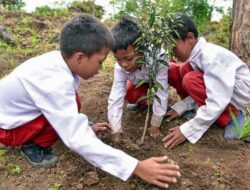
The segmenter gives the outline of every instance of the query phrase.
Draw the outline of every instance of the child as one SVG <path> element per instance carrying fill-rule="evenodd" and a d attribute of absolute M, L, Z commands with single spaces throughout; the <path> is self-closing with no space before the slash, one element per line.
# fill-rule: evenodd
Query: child
<path fill-rule="evenodd" d="M 187 139 L 192 143 L 196 143 L 214 122 L 220 126 L 225 128 L 225 139 L 232 139 L 238 138 L 234 131 L 236 127 L 228 110 L 231 109 L 241 126 L 244 120 L 244 115 L 242 111 L 246 105 L 250 103 L 250 74 L 248 66 L 239 59 L 235 54 L 224 48 L 207 42 L 204 38 L 198 39 L 198 32 L 194 24 L 189 17 L 183 14 L 176 14 L 176 18 L 180 20 L 184 24 L 176 30 L 180 36 L 173 35 L 176 40 L 175 55 L 181 62 L 188 61 L 182 65 L 172 64 L 169 72 L 172 73 L 169 78 L 169 84 L 174 86 L 181 97 L 182 101 L 173 106 L 173 110 L 166 114 L 172 119 L 188 110 L 192 110 L 197 104 L 199 107 L 194 118 L 177 127 L 170 129 L 170 133 L 163 139 L 166 148 L 173 148 Z"/>
<path fill-rule="evenodd" d="M 80 102 L 77 93 L 79 85 L 79 76 L 83 79 L 88 79 L 97 73 L 110 50 L 113 45 L 113 38 L 109 30 L 101 23 L 91 16 L 86 15 L 84 16 L 77 16 L 65 24 L 62 30 L 60 40 L 60 51 L 53 51 L 31 59 L 18 66 L 13 72 L 0 81 L 0 87 L 1 91 L 0 96 L 0 143 L 10 146 L 17 146 L 21 145 L 21 152 L 29 161 L 34 166 L 46 166 L 56 162 L 57 156 L 53 154 L 50 147 L 60 138 L 67 146 L 75 151 L 95 166 L 125 181 L 133 174 L 148 182 L 156 185 L 160 187 L 167 187 L 169 183 L 174 183 L 179 175 L 178 166 L 164 163 L 166 157 L 160 157 L 150 158 L 146 160 L 140 161 L 126 154 L 103 143 L 96 137 L 95 133 L 105 130 L 110 126 L 106 123 L 95 124 L 91 128 L 88 124 L 88 120 L 87 116 L 78 112 L 80 106 Z"/>
<path fill-rule="evenodd" d="M 137 64 L 138 60 L 144 57 L 147 62 L 152 62 L 152 58 L 147 55 L 140 55 L 135 52 L 134 42 L 138 39 L 141 35 L 140 29 L 134 17 L 126 16 L 121 19 L 111 30 L 115 40 L 115 44 L 113 50 L 114 55 L 117 61 L 117 62 L 114 68 L 114 80 L 108 104 L 108 118 L 112 129 L 114 142 L 119 143 L 120 141 L 122 130 L 122 120 L 124 101 L 127 100 L 130 104 L 135 104 L 140 97 L 147 95 L 148 84 L 145 84 L 137 88 L 134 86 L 142 79 L 148 79 L 149 72 L 145 66 Z M 159 128 L 166 113 L 167 107 L 168 96 L 167 89 L 167 66 L 161 64 L 158 68 L 156 79 L 164 88 L 164 90 L 159 89 L 156 93 L 161 101 L 160 105 L 156 99 L 153 102 L 153 115 L 151 120 L 150 135 L 155 138 L 161 135 Z M 167 61 L 163 51 L 158 53 L 158 59 L 162 60 Z M 142 100 L 144 101 L 139 102 L 140 105 L 147 105 L 147 100 Z"/>

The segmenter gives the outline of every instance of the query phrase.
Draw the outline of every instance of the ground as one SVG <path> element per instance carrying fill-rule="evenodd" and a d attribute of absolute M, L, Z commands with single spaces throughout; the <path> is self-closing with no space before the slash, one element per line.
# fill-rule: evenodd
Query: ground
<path fill-rule="evenodd" d="M 169 189 L 194 190 L 222 189 L 231 190 L 237 189 L 242 190 L 250 189 L 250 145 L 249 140 L 228 141 L 223 138 L 223 129 L 213 126 L 208 131 L 197 144 L 193 145 L 188 142 L 172 150 L 168 150 L 164 149 L 161 139 L 155 141 L 147 135 L 143 146 L 137 146 L 136 141 L 141 138 L 144 124 L 146 112 L 130 111 L 125 109 L 123 120 L 124 129 L 123 142 L 118 148 L 139 159 L 144 159 L 153 156 L 159 156 L 166 155 L 175 161 L 180 165 L 182 177 L 177 184 L 171 186 Z M 85 160 L 75 153 L 71 151 L 59 140 L 54 147 L 54 151 L 59 157 L 59 161 L 54 167 L 48 168 L 32 168 L 20 154 L 18 148 L 12 148 L 0 147 L 0 190 L 66 190 L 78 190 L 82 189 L 87 190 L 141 190 L 148 189 L 157 190 L 158 188 L 145 183 L 136 177 L 132 177 L 126 183 L 88 164 Z M 107 121 L 107 101 L 112 83 L 112 71 L 101 73 L 91 80 L 85 81 L 81 81 L 81 87 L 80 94 L 83 105 L 81 111 L 89 116 L 90 119 L 96 122 Z M 180 120 L 169 123 L 165 122 L 161 128 L 163 134 L 166 134 L 169 128 L 184 122 L 184 120 Z M 99 137 L 106 143 L 112 145 L 110 138 L 110 134 L 104 134 Z M 176 96 L 175 92 L 171 90 L 170 105 L 176 100 Z"/>

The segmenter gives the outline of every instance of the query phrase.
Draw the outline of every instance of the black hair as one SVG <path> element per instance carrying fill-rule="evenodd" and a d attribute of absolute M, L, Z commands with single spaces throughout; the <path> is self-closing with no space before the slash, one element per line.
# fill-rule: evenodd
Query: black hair
<path fill-rule="evenodd" d="M 179 39 L 185 40 L 187 38 L 187 34 L 190 32 L 192 32 L 193 33 L 195 38 L 197 39 L 198 37 L 198 31 L 195 24 L 194 23 L 191 19 L 190 17 L 183 13 L 176 13 L 172 15 L 172 17 L 174 21 L 173 25 L 175 25 L 175 27 L 173 28 L 175 32 L 172 32 L 172 37 L 173 35 L 174 39 Z M 177 31 L 178 35 L 176 33 Z"/>
<path fill-rule="evenodd" d="M 103 47 L 108 47 L 106 48 L 112 49 L 114 44 L 114 40 L 112 35 L 108 28 L 98 20 L 94 17 L 89 15 L 81 15 L 73 18 L 64 24 L 61 32 L 60 39 L 60 50 L 64 56 L 72 56 L 76 52 L 82 52 L 88 56 L 90 56 L 95 53 L 99 52 Z"/>
<path fill-rule="evenodd" d="M 127 48 L 130 44 L 133 45 L 133 44 L 136 40 L 138 38 L 141 36 L 140 26 L 139 25 L 136 18 L 129 16 L 124 16 L 119 22 L 112 27 L 111 31 L 113 35 L 115 43 L 114 44 L 112 51 L 115 52 L 119 49 L 127 49 Z"/>

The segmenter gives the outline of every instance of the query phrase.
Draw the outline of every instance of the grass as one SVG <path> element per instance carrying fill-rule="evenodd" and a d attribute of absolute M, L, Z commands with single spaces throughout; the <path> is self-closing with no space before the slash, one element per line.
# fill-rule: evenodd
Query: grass
<path fill-rule="evenodd" d="M 103 62 L 101 72 L 103 73 L 107 73 L 113 70 L 114 66 L 116 61 L 111 52 L 107 57 L 107 59 Z"/>
<path fill-rule="evenodd" d="M 247 116 L 244 121 L 243 123 L 243 127 L 242 125 L 241 127 L 236 117 L 230 107 L 229 106 L 229 110 L 230 116 L 231 116 L 233 121 L 236 126 L 236 127 L 233 132 L 235 133 L 235 134 L 238 138 L 239 139 L 244 138 L 250 135 L 250 116 Z"/>
<path fill-rule="evenodd" d="M 0 158 L 2 158 L 6 156 L 6 154 L 7 150 L 3 149 L 0 149 Z"/>
<path fill-rule="evenodd" d="M 49 190 L 60 190 L 62 186 L 60 183 L 54 183 L 53 186 L 48 189 Z"/>
<path fill-rule="evenodd" d="M 13 164 L 9 164 L 7 165 L 7 169 L 9 173 L 9 174 L 13 175 L 17 175 L 21 173 L 22 170 L 21 170 L 20 166 Z"/>

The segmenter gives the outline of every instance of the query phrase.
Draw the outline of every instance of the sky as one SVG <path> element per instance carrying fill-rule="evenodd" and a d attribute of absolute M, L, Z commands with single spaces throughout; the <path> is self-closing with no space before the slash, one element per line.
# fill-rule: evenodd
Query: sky
<path fill-rule="evenodd" d="M 71 2 L 75 0 L 22 0 L 24 1 L 26 5 L 25 10 L 28 12 L 34 11 L 36 6 L 37 7 L 47 5 L 52 6 L 56 4 L 56 2 L 65 2 L 66 4 Z M 106 14 L 107 15 L 108 15 L 114 11 L 112 5 L 110 5 L 109 0 L 95 0 L 96 4 L 103 6 L 105 10 Z M 232 7 L 233 0 L 215 0 L 215 7 L 216 6 L 220 6 L 225 8 L 226 9 L 230 7 Z M 213 18 L 213 20 L 218 20 L 220 19 L 220 15 L 218 13 L 214 13 Z M 213 4 L 214 0 L 208 0 L 211 4 L 212 2 Z"/>

